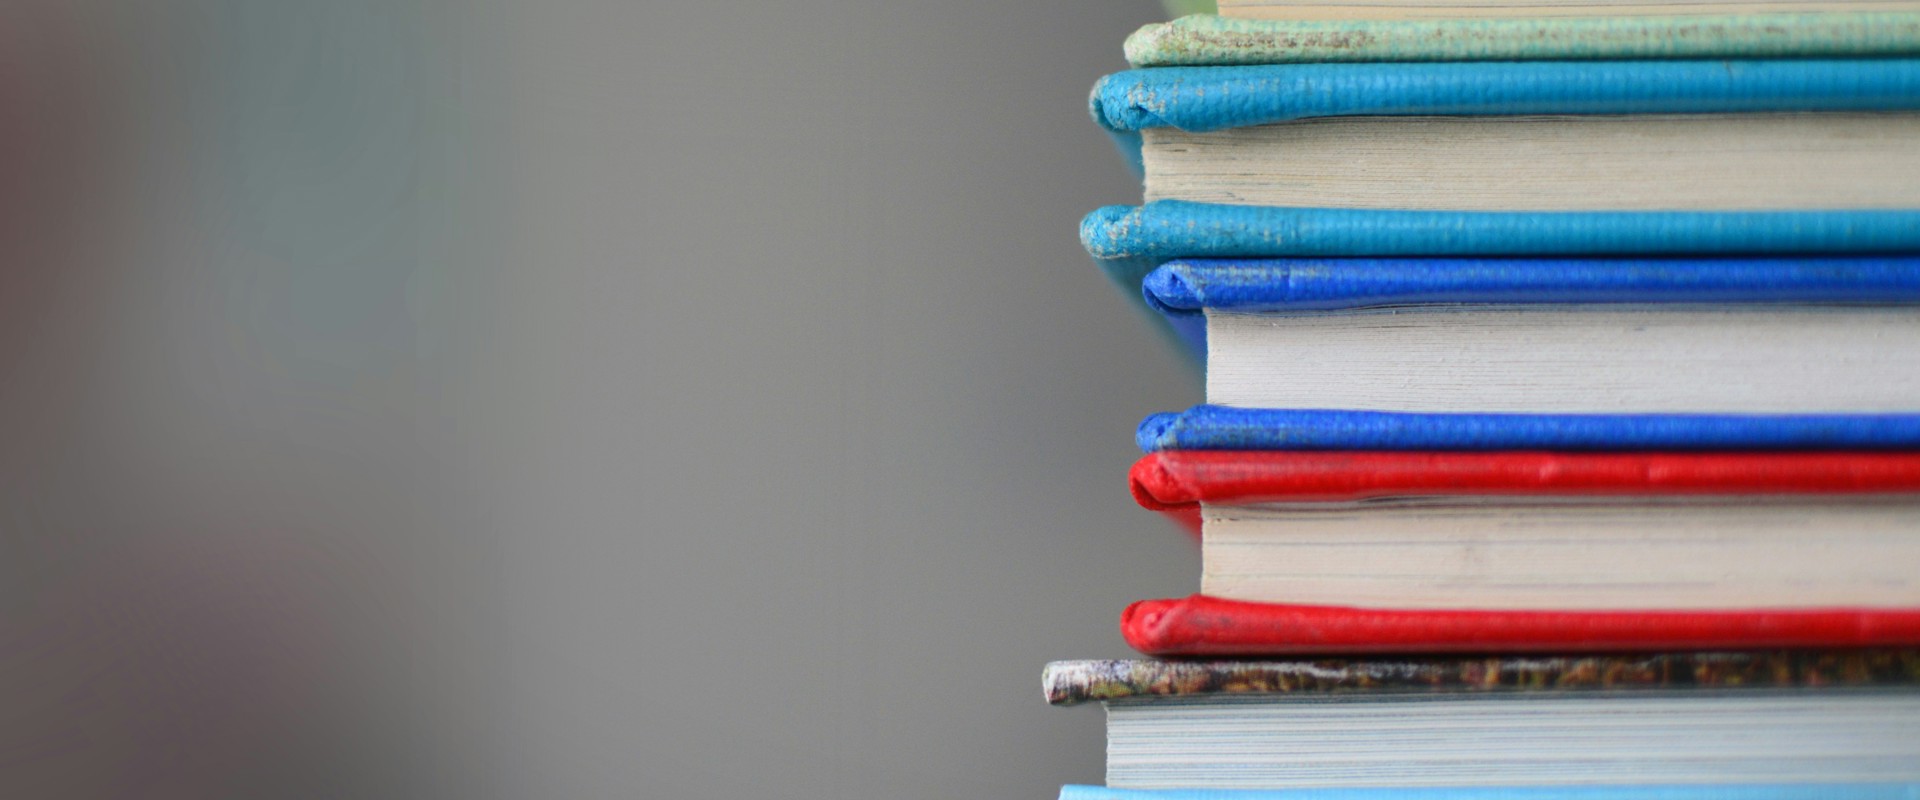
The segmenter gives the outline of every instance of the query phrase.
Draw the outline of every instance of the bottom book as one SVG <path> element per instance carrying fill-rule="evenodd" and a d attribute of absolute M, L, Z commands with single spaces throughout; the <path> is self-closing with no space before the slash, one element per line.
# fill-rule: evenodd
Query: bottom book
<path fill-rule="evenodd" d="M 1145 790 L 1071 785 L 1062 787 L 1058 800 L 1621 800 L 1657 797 L 1685 800 L 1912 800 L 1920 795 L 1920 784 L 1898 783 L 1840 783 L 1836 784 L 1683 784 L 1596 786 L 1491 786 L 1379 789 L 1309 789 L 1287 790 L 1175 789 Z"/>
<path fill-rule="evenodd" d="M 1917 796 L 1909 784 L 1920 784 L 1920 649 L 1282 662 L 1083 661 L 1049 664 L 1044 683 L 1048 700 L 1058 706 L 1101 700 L 1108 710 L 1107 788 L 1071 791 L 1155 790 L 1472 789 L 1480 794 L 1560 787 L 1551 796 L 1567 796 L 1567 787 L 1696 787 L 1696 797 Z M 1214 796 L 1170 794 L 1168 800 Z M 1095 793 L 1066 797 L 1130 797 Z"/>

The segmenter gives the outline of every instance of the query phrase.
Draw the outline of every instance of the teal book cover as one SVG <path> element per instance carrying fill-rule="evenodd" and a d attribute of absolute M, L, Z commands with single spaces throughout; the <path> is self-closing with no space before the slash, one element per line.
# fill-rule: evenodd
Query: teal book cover
<path fill-rule="evenodd" d="M 1163 200 L 1137 207 L 1113 206 L 1088 214 L 1080 227 L 1083 245 L 1112 281 L 1144 311 L 1148 310 L 1142 281 L 1154 269 L 1171 260 L 1193 258 L 1326 257 L 1643 256 L 1810 256 L 1824 254 L 1891 254 L 1920 252 L 1920 210 L 1699 211 L 1575 212 L 1417 211 L 1236 206 Z M 1153 316 L 1173 336 L 1160 314 Z"/>

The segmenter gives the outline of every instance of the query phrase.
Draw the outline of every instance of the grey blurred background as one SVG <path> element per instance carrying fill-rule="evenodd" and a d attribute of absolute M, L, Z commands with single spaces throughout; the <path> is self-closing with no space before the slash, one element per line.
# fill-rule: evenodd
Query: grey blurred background
<path fill-rule="evenodd" d="M 1080 252 L 1075 224 L 1092 207 L 1137 200 L 1138 188 L 1083 110 L 1086 88 L 1121 64 L 1122 37 L 1164 13 L 1153 1 L 654 3 L 608 0 L 6 0 L 0 3 L 0 739 L 0 797 L 601 797 L 1038 798 L 1102 775 L 1099 712 L 1046 708 L 1037 681 L 1047 659 L 1125 656 L 1115 620 L 1127 601 L 1192 591 L 1198 556 L 1182 535 L 1131 503 L 1123 486 L 1138 418 L 1198 401 L 1198 385 Z"/>

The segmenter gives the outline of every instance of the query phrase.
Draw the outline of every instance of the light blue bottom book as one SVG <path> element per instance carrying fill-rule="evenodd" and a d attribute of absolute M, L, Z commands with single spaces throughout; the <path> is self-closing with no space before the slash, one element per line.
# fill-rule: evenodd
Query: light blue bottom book
<path fill-rule="evenodd" d="M 1682 800 L 1827 800 L 1834 797 L 1849 800 L 1913 800 L 1920 797 L 1920 785 L 1904 783 L 1813 784 L 1685 785 L 1518 787 L 1360 788 L 1265 790 L 1178 789 L 1135 790 L 1075 785 L 1063 786 L 1059 800 L 1624 800 L 1628 798 L 1678 798 Z"/>

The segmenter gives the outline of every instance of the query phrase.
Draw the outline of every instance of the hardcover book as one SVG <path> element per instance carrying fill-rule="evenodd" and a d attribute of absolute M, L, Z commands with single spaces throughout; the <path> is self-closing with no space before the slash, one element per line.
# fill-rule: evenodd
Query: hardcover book
<path fill-rule="evenodd" d="M 1088 100 L 1093 120 L 1131 145 L 1146 131 L 1202 133 L 1324 118 L 1449 116 L 1787 114 L 1811 112 L 1911 112 L 1919 108 L 1920 61 L 1899 58 L 1855 59 L 1691 60 L 1294 64 L 1223 67 L 1172 67 L 1133 70 L 1106 76 L 1096 83 Z"/>
<path fill-rule="evenodd" d="M 1302 64 L 1142 69 L 1106 76 L 1092 90 L 1091 113 L 1130 152 L 1138 146 L 1146 199 L 1296 207 L 1501 211 L 1716 210 L 1912 208 L 1920 205 L 1910 176 L 1919 171 L 1920 59 L 1872 59 L 1593 61 Z"/>
<path fill-rule="evenodd" d="M 1048 666 L 1047 697 L 1060 705 L 1103 699 L 1108 723 L 1107 784 L 1113 789 L 1367 789 L 1376 792 L 1454 787 L 1511 787 L 1515 797 L 1588 795 L 1544 794 L 1551 788 L 1697 786 L 1747 787 L 1724 796 L 1705 792 L 1681 796 L 1767 797 L 1761 786 L 1785 786 L 1782 796 L 1800 796 L 1820 785 L 1874 792 L 1920 781 L 1920 692 L 1915 692 L 1915 654 L 1908 651 L 1678 653 L 1608 657 L 1565 656 L 1355 661 L 1200 663 L 1134 662 L 1064 662 Z"/>
<path fill-rule="evenodd" d="M 1841 606 L 1920 607 L 1920 584 L 1904 574 L 1920 559 L 1920 478 L 1920 456 L 1912 453 L 1630 453 L 1244 452 L 1174 451 L 1145 456 L 1131 471 L 1132 491 L 1141 505 L 1199 523 L 1205 533 L 1203 594 L 1225 599 L 1399 608 L 1722 609 Z"/>
<path fill-rule="evenodd" d="M 1153 271 L 1144 281 L 1144 300 L 1206 357 L 1208 403 L 1243 408 L 1332 408 L 1370 411 L 1562 414 L 1910 414 L 1920 411 L 1920 258 L 1894 257 L 1731 259 L 1335 259 L 1175 260 Z"/>
<path fill-rule="evenodd" d="M 1096 786 L 1070 785 L 1062 787 L 1058 800 L 1636 800 L 1649 797 L 1674 798 L 1681 800 L 1911 800 L 1920 795 L 1920 784 L 1884 783 L 1749 784 L 1689 784 L 1593 786 L 1493 786 L 1372 788 L 1368 787 L 1285 789 L 1120 789 Z"/>

